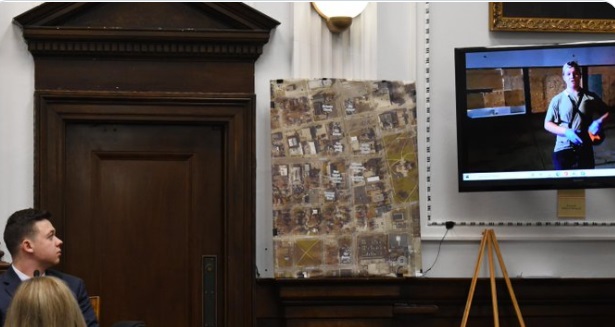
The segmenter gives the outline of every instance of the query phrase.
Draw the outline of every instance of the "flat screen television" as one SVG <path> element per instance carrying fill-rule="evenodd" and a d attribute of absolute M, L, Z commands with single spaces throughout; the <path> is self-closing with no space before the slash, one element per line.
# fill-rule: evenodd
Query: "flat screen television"
<path fill-rule="evenodd" d="M 615 41 L 513 46 L 468 47 L 455 49 L 455 80 L 458 165 L 459 192 L 484 191 L 568 189 L 615 188 L 615 113 L 610 112 L 615 105 Z M 600 145 L 593 146 L 595 169 L 582 169 L 555 170 L 552 159 L 557 136 L 545 130 L 544 123 L 547 109 L 552 98 L 565 89 L 565 83 L 562 77 L 563 64 L 575 60 L 581 68 L 581 84 L 583 88 L 596 94 L 605 102 L 611 117 L 602 125 L 607 136 Z"/>

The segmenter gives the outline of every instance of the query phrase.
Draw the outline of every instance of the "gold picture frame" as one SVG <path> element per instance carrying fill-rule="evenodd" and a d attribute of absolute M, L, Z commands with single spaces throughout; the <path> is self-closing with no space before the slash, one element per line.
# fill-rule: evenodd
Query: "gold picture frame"
<path fill-rule="evenodd" d="M 587 3 L 541 3 L 489 2 L 489 22 L 491 31 L 545 32 L 572 32 L 595 33 L 615 33 L 615 19 L 605 19 L 600 16 L 604 14 L 604 11 L 595 11 L 597 16 L 589 17 L 592 15 L 587 14 L 583 16 L 589 10 L 578 10 L 581 8 L 587 8 Z M 550 6 L 554 10 L 549 13 L 554 13 L 562 17 L 550 17 L 553 15 L 535 15 L 537 3 L 543 6 Z M 523 6 L 529 6 L 523 12 L 530 14 L 516 15 L 511 15 L 505 6 L 516 6 L 517 9 Z M 608 2 L 591 4 L 602 6 Z M 575 17 L 568 17 L 571 12 L 575 13 Z"/>

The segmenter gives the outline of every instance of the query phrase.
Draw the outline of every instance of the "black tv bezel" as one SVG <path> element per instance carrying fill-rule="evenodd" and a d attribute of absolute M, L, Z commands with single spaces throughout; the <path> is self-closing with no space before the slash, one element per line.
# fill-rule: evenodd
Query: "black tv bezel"
<path fill-rule="evenodd" d="M 546 178 L 542 179 L 510 179 L 475 181 L 468 181 L 463 179 L 468 149 L 463 141 L 468 133 L 463 130 L 463 121 L 467 115 L 466 70 L 466 54 L 478 52 L 490 52 L 520 50 L 528 50 L 595 47 L 615 46 L 615 40 L 601 41 L 570 43 L 538 44 L 526 45 L 498 46 L 470 47 L 454 48 L 455 83 L 457 143 L 457 169 L 458 191 L 463 192 L 517 191 L 575 189 L 586 189 L 615 188 L 615 176 L 611 177 Z"/>

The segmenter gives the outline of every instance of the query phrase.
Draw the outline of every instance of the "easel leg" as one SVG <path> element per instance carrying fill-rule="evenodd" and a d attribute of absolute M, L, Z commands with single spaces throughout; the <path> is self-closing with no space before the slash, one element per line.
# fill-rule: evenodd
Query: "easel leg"
<path fill-rule="evenodd" d="M 463 317 L 461 327 L 466 327 L 476 286 L 478 276 L 484 253 L 485 247 L 487 244 L 488 250 L 489 269 L 490 275 L 491 291 L 494 319 L 494 326 L 499 327 L 499 317 L 497 299 L 497 294 L 495 278 L 495 272 L 493 256 L 493 251 L 495 251 L 509 292 L 521 327 L 526 327 L 510 281 L 500 250 L 494 231 L 490 229 L 483 231 L 483 236 L 481 242 L 477 261 Z"/>
<path fill-rule="evenodd" d="M 494 326 L 499 327 L 499 319 L 498 308 L 497 293 L 495 279 L 495 273 L 493 257 L 493 245 L 492 230 L 487 230 L 488 257 L 490 278 L 491 292 L 493 312 L 494 322 Z"/>
<path fill-rule="evenodd" d="M 521 327 L 525 327 L 524 319 L 523 319 L 517 300 L 513 290 L 511 282 L 504 263 L 495 234 L 491 229 L 491 236 L 495 250 L 497 255 L 501 270 L 505 280 L 512 302 L 519 322 Z"/>
<path fill-rule="evenodd" d="M 473 297 L 481 264 L 484 253 L 485 246 L 487 239 L 487 233 L 483 231 L 483 235 L 478 253 L 478 257 L 474 273 L 472 280 L 471 285 L 466 304 L 462 321 L 461 327 L 466 327 L 467 322 L 469 314 L 471 307 Z"/>

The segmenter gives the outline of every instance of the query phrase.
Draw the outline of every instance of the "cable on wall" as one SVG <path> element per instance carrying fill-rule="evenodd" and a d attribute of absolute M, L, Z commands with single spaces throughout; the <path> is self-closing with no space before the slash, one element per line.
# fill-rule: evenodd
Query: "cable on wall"
<path fill-rule="evenodd" d="M 421 277 L 425 277 L 430 270 L 434 267 L 439 257 L 440 252 L 442 244 L 448 233 L 456 224 L 455 222 L 451 221 L 447 221 L 445 224 L 446 230 L 438 245 L 438 249 L 434 261 L 430 267 L 426 270 L 423 273 Z"/>

